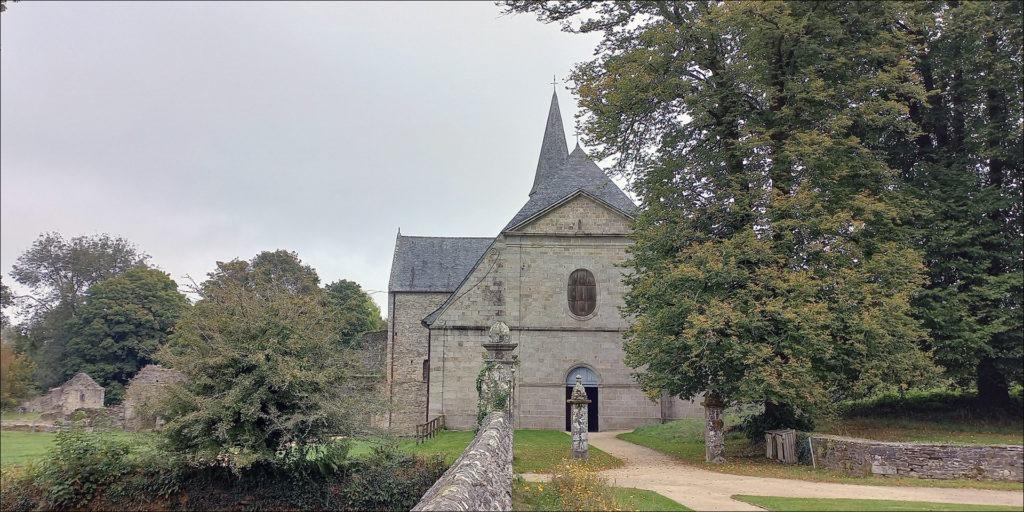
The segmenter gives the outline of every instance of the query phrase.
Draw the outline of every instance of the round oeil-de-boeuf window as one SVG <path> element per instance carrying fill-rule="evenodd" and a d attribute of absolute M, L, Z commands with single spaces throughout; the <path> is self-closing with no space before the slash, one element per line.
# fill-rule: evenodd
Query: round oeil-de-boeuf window
<path fill-rule="evenodd" d="M 594 276 L 589 270 L 583 269 L 577 269 L 570 274 L 568 285 L 568 302 L 569 308 L 573 315 L 582 317 L 587 316 L 593 313 L 596 307 L 596 285 Z"/>

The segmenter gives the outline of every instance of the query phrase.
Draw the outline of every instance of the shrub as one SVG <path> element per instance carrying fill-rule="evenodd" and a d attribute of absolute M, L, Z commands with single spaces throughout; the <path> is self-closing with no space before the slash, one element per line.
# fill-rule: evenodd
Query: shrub
<path fill-rule="evenodd" d="M 367 459 L 348 458 L 349 442 L 343 441 L 286 450 L 273 462 L 263 460 L 242 468 L 190 459 L 190 463 L 156 443 L 141 443 L 114 435 L 73 430 L 58 434 L 57 445 L 49 457 L 27 467 L 6 469 L 0 472 L 0 511 L 11 511 L 80 509 L 109 510 L 146 510 L 159 509 L 220 510 L 237 508 L 271 510 L 409 510 L 446 469 L 440 458 L 422 459 L 398 451 L 396 445 L 385 445 L 376 449 Z"/>
<path fill-rule="evenodd" d="M 606 481 L 597 472 L 590 470 L 584 462 L 572 460 L 563 460 L 550 482 L 558 496 L 562 510 L 581 511 L 611 511 L 619 509 L 618 503 Z"/>
<path fill-rule="evenodd" d="M 126 441 L 108 436 L 74 429 L 60 432 L 56 436 L 55 447 L 48 459 L 38 466 L 32 484 L 42 491 L 44 508 L 58 508 L 81 507 L 87 505 L 107 486 L 115 482 L 129 471 L 129 467 L 125 460 L 130 448 Z"/>
<path fill-rule="evenodd" d="M 0 511 L 9 512 L 17 512 L 28 511 L 37 509 L 40 498 L 38 490 L 31 483 L 32 479 L 28 471 L 23 468 L 15 467 L 13 468 L 0 468 Z"/>
<path fill-rule="evenodd" d="M 791 428 L 800 431 L 810 431 L 814 430 L 814 424 L 810 417 L 797 411 L 793 407 L 786 405 L 776 405 L 770 408 L 764 408 L 755 413 L 751 413 L 744 418 L 739 428 L 746 436 L 751 441 L 759 444 L 764 442 L 764 433 L 769 430 Z"/>
<path fill-rule="evenodd" d="M 415 457 L 398 452 L 395 445 L 384 444 L 375 448 L 370 457 L 362 460 L 358 471 L 353 474 L 342 494 L 346 508 L 353 510 L 410 510 L 430 487 L 444 472 L 446 468 L 440 456 L 427 459 Z"/>
<path fill-rule="evenodd" d="M 974 393 L 940 388 L 923 390 L 909 390 L 902 396 L 894 392 L 879 394 L 865 399 L 848 401 L 839 405 L 840 415 L 844 417 L 915 417 L 925 419 L 973 419 L 980 418 L 1018 421 L 1024 409 L 1024 402 L 1019 394 L 1011 394 L 1011 403 L 1002 409 L 994 410 L 986 404 L 980 403 Z"/>

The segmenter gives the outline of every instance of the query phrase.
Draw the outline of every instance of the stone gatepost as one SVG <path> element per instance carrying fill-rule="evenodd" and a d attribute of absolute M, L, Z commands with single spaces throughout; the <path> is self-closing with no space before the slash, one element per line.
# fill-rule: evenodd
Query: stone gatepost
<path fill-rule="evenodd" d="M 706 395 L 702 404 L 705 409 L 705 417 L 706 421 L 705 428 L 706 461 L 713 463 L 725 463 L 724 414 L 725 403 L 717 393 L 711 392 Z"/>
<path fill-rule="evenodd" d="M 588 404 L 592 403 L 587 397 L 585 390 L 582 384 L 582 379 L 580 375 L 577 375 L 575 384 L 570 399 L 566 402 L 570 404 L 571 412 L 570 422 L 572 441 L 572 458 L 587 460 L 589 456 L 588 433 Z"/>
<path fill-rule="evenodd" d="M 511 342 L 510 330 L 507 325 L 499 321 L 492 326 L 488 335 L 489 341 L 482 344 L 485 349 L 484 359 L 485 363 L 478 377 L 477 387 L 478 395 L 478 416 L 477 421 L 478 427 L 485 416 L 491 412 L 500 410 L 508 413 L 511 422 L 513 407 L 516 358 L 511 353 L 518 345 Z"/>

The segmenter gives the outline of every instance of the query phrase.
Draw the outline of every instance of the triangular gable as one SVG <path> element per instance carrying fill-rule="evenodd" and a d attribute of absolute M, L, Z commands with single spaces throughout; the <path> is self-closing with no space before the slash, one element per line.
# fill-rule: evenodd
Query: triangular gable
<path fill-rule="evenodd" d="M 626 234 L 631 231 L 633 216 L 621 210 L 584 190 L 577 191 L 524 219 L 515 225 L 507 227 L 505 232 L 516 233 L 539 233 L 562 234 L 573 232 L 597 234 Z"/>
<path fill-rule="evenodd" d="M 495 237 L 474 264 L 469 272 L 468 272 L 455 289 L 439 307 L 421 320 L 421 324 L 429 328 L 434 322 L 455 300 L 463 295 L 461 291 L 466 284 L 476 272 L 487 255 L 491 250 L 497 240 Z"/>

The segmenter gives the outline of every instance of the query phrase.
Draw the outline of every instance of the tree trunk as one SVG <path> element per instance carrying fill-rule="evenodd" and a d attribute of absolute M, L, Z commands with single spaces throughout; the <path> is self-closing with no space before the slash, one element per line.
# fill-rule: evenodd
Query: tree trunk
<path fill-rule="evenodd" d="M 978 362 L 976 377 L 976 382 L 978 393 L 978 399 L 980 403 L 987 406 L 998 407 L 1006 406 L 1010 401 L 1007 379 L 997 367 L 993 358 L 989 357 L 984 357 Z"/>

